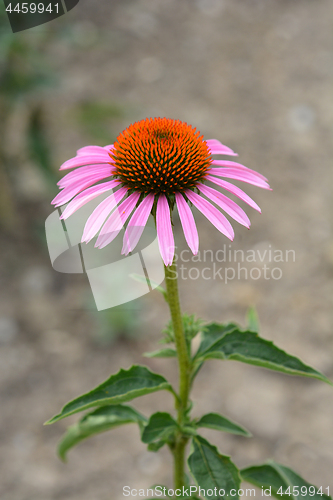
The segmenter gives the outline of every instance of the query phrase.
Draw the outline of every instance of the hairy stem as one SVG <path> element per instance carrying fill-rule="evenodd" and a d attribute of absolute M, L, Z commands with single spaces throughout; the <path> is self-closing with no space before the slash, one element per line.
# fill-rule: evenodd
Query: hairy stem
<path fill-rule="evenodd" d="M 170 310 L 174 334 L 174 338 L 177 352 L 179 371 L 179 399 L 177 405 L 178 423 L 181 427 L 184 424 L 188 402 L 190 386 L 190 360 L 184 332 L 181 312 L 179 300 L 177 277 L 177 269 L 175 260 L 171 266 L 165 266 L 165 274 L 168 302 Z M 174 460 L 174 478 L 175 488 L 181 488 L 185 483 L 185 448 L 188 440 L 180 431 L 173 450 Z"/>

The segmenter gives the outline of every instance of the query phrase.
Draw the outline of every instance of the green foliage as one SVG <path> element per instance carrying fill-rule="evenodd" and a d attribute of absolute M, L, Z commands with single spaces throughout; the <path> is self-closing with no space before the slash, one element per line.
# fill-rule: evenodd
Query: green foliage
<path fill-rule="evenodd" d="M 204 321 L 200 318 L 196 318 L 195 315 L 189 315 L 185 313 L 182 315 L 182 319 L 184 332 L 188 347 L 190 348 L 190 344 L 192 340 L 199 332 L 203 332 L 205 328 L 204 325 Z M 162 342 L 167 343 L 174 342 L 174 334 L 172 322 L 171 320 L 163 331 L 165 337 Z"/>
<path fill-rule="evenodd" d="M 178 428 L 177 422 L 175 421 L 169 413 L 163 412 L 157 412 L 151 416 L 148 423 L 145 427 L 142 434 L 142 441 L 147 444 L 151 443 L 155 441 L 162 441 L 166 442 L 168 439 Z"/>
<path fill-rule="evenodd" d="M 247 437 L 251 437 L 251 433 L 250 433 L 245 429 L 238 424 L 230 420 L 225 417 L 215 413 L 208 413 L 201 417 L 196 423 L 196 427 L 203 427 L 240 435 Z"/>
<path fill-rule="evenodd" d="M 134 365 L 128 370 L 121 369 L 117 374 L 111 376 L 103 383 L 91 391 L 71 401 L 65 405 L 60 413 L 49 420 L 46 424 L 51 424 L 70 415 L 87 409 L 91 407 L 104 406 L 112 404 L 117 404 L 129 401 L 137 397 L 152 393 L 161 390 L 168 390 L 173 392 L 171 386 L 164 377 L 152 372 L 147 368 L 143 366 Z"/>
<path fill-rule="evenodd" d="M 267 368 L 288 374 L 305 376 L 319 379 L 332 385 L 330 381 L 322 374 L 314 369 L 306 365 L 300 360 L 275 346 L 272 342 L 259 337 L 256 332 L 248 331 L 244 331 L 236 327 L 228 331 L 226 325 L 220 325 L 220 337 L 219 334 L 219 324 L 213 323 L 206 327 L 201 344 L 195 358 L 195 363 L 199 368 L 205 360 L 214 358 L 235 360 L 250 364 Z"/>
<path fill-rule="evenodd" d="M 174 333 L 173 328 L 172 321 L 170 320 L 162 331 L 163 335 L 164 333 L 164 338 L 159 342 L 163 343 L 170 343 L 174 342 Z"/>
<path fill-rule="evenodd" d="M 192 315 L 187 315 L 186 312 L 183 316 L 183 323 L 184 331 L 186 338 L 189 342 L 200 332 L 203 332 L 205 329 L 204 325 L 204 321 L 200 318 L 196 318 L 194 314 Z"/>
<path fill-rule="evenodd" d="M 138 423 L 141 429 L 148 420 L 133 408 L 123 405 L 111 405 L 109 406 L 105 406 L 85 415 L 78 423 L 68 428 L 66 433 L 59 444 L 58 449 L 58 454 L 63 461 L 66 461 L 66 455 L 69 449 L 76 445 L 83 440 L 91 436 L 107 431 L 124 424 L 133 423 Z"/>
<path fill-rule="evenodd" d="M 240 471 L 228 456 L 222 455 L 218 449 L 198 434 L 198 429 L 207 428 L 247 437 L 252 436 L 245 428 L 223 416 L 215 413 L 208 413 L 197 419 L 191 420 L 190 414 L 193 405 L 188 397 L 180 418 L 176 421 L 168 412 L 155 412 L 148 420 L 133 408 L 120 404 L 146 394 L 161 390 L 169 390 L 176 398 L 176 410 L 182 401 L 164 377 L 151 371 L 143 366 L 134 366 L 127 370 L 122 370 L 91 391 L 67 403 L 60 413 L 47 422 L 49 424 L 73 414 L 92 407 L 101 407 L 85 415 L 77 424 L 70 427 L 60 443 L 58 450 L 61 459 L 65 460 L 68 450 L 88 437 L 127 423 L 136 423 L 140 426 L 142 442 L 148 445 L 148 450 L 155 452 L 167 444 L 175 457 L 180 445 L 184 446 L 191 439 L 191 451 L 188 460 L 188 467 L 197 485 L 197 490 L 190 496 L 178 497 L 199 500 L 199 487 L 207 493 L 200 492 L 206 499 L 225 500 L 230 497 L 239 500 L 238 491 L 242 480 L 271 491 L 272 495 L 278 498 L 297 500 L 296 496 L 301 496 L 307 500 L 333 500 L 320 488 L 316 488 L 287 467 L 272 461 L 265 464 L 246 468 Z M 209 359 L 236 360 L 289 374 L 306 376 L 316 378 L 331 384 L 325 376 L 258 335 L 258 318 L 253 308 L 248 313 L 248 329 L 244 330 L 234 323 L 223 324 L 213 323 L 203 326 L 202 320 L 188 315 L 181 316 L 190 360 L 188 373 L 192 372 L 192 380 L 204 362 Z M 171 348 L 163 348 L 144 355 L 153 358 L 178 356 L 176 350 Z M 201 343 L 196 353 L 191 357 L 191 340 L 201 331 Z M 170 322 L 165 331 L 165 342 L 174 342 L 174 331 Z M 182 484 L 189 489 L 188 481 L 183 475 Z"/>
<path fill-rule="evenodd" d="M 197 352 L 194 357 L 194 360 L 198 359 L 202 357 L 214 346 L 215 342 L 219 340 L 226 334 L 238 328 L 238 325 L 231 323 L 223 324 L 213 323 L 209 323 L 211 324 L 205 325 L 205 329 L 201 336 L 201 342 Z"/>
<path fill-rule="evenodd" d="M 206 490 L 217 488 L 217 494 L 208 497 L 217 500 L 227 498 L 230 494 L 230 490 L 234 489 L 238 491 L 241 481 L 237 467 L 232 462 L 228 456 L 221 455 L 215 446 L 212 445 L 202 437 L 198 436 L 192 439 L 193 451 L 188 459 L 188 464 L 190 471 L 198 486 Z M 220 495 L 218 490 L 224 490 L 225 495 Z M 231 497 L 238 500 L 238 494 Z"/>
<path fill-rule="evenodd" d="M 331 497 L 325 494 L 325 489 L 316 487 L 307 482 L 301 477 L 289 468 L 271 460 L 265 464 L 246 468 L 240 471 L 242 479 L 259 487 L 263 487 L 264 489 L 271 488 L 271 494 L 280 500 L 288 498 L 292 500 L 299 500 L 299 498 L 303 498 L 306 500 L 314 499 L 315 500 L 332 500 Z"/>

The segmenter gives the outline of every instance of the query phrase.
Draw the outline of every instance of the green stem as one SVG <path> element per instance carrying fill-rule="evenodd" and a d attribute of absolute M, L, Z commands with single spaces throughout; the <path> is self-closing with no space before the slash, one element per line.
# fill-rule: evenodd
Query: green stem
<path fill-rule="evenodd" d="M 174 338 L 177 351 L 179 370 L 179 398 L 177 404 L 178 421 L 179 427 L 183 425 L 185 420 L 190 388 L 190 370 L 191 368 L 189 354 L 185 337 L 179 300 L 177 277 L 177 268 L 175 260 L 170 267 L 165 266 L 165 274 L 168 302 L 170 310 L 174 334 Z M 181 488 L 185 483 L 185 448 L 188 440 L 180 431 L 173 449 L 174 461 L 174 478 L 175 488 Z"/>

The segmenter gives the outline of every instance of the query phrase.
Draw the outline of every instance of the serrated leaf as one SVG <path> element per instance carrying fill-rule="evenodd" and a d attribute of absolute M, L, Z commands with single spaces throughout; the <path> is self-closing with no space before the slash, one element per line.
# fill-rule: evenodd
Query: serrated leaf
<path fill-rule="evenodd" d="M 271 460 L 265 464 L 246 468 L 240 471 L 242 479 L 261 488 L 267 489 L 271 487 L 271 494 L 281 500 L 281 498 L 295 500 L 302 498 L 305 500 L 332 500 L 332 498 L 322 492 L 318 494 L 317 492 L 319 488 L 309 483 L 291 469 Z M 279 490 L 284 493 L 289 486 L 290 488 L 291 495 L 285 494 L 281 496 L 278 492 Z M 322 490 L 326 491 L 323 487 Z"/>
<path fill-rule="evenodd" d="M 51 424 L 70 415 L 87 409 L 93 407 L 110 405 L 111 404 L 117 404 L 129 401 L 137 397 L 152 393 L 161 390 L 168 390 L 172 392 L 172 388 L 163 376 L 152 372 L 147 367 L 135 365 L 128 370 L 121 369 L 118 373 L 111 376 L 103 383 L 91 391 L 82 395 L 66 404 L 63 408 L 60 413 L 51 418 L 46 424 Z"/>
<path fill-rule="evenodd" d="M 229 333 L 226 333 L 224 328 L 221 328 L 221 335 L 218 339 L 217 324 L 211 324 L 207 328 L 208 333 L 211 326 L 213 332 L 212 335 L 216 341 L 210 343 L 208 347 L 201 351 L 200 356 L 196 356 L 196 362 L 201 363 L 207 359 L 226 359 L 235 360 L 254 365 L 289 374 L 316 378 L 329 384 L 333 385 L 331 381 L 318 371 L 305 364 L 299 359 L 287 353 L 273 344 L 273 342 L 261 338 L 256 332 L 246 331 L 235 329 Z"/>
<path fill-rule="evenodd" d="M 145 427 L 142 434 L 142 441 L 147 444 L 157 440 L 166 440 L 171 433 L 176 430 L 178 426 L 176 422 L 171 415 L 165 412 L 157 412 L 151 416 L 148 423 Z"/>
<path fill-rule="evenodd" d="M 66 433 L 60 442 L 58 448 L 58 453 L 61 459 L 65 461 L 68 450 L 83 440 L 91 436 L 107 431 L 124 424 L 133 423 L 138 423 L 141 428 L 148 420 L 133 408 L 123 405 L 112 405 L 110 406 L 105 406 L 85 415 L 78 423 L 68 428 Z"/>
<path fill-rule="evenodd" d="M 237 467 L 232 462 L 228 456 L 221 455 L 215 446 L 212 445 L 202 437 L 198 436 L 192 439 L 193 447 L 193 451 L 188 459 L 188 464 L 190 471 L 198 486 L 207 491 L 207 490 L 216 488 L 216 493 L 205 497 L 216 500 L 225 499 L 230 496 L 230 490 L 234 488 L 237 493 L 241 481 Z M 239 499 L 238 495 L 232 495 L 232 498 Z"/>
<path fill-rule="evenodd" d="M 200 418 L 200 419 L 196 424 L 197 427 L 203 427 L 217 430 L 240 435 L 248 437 L 251 437 L 251 433 L 250 433 L 245 429 L 241 426 L 230 420 L 225 417 L 215 413 L 209 413 Z"/>
<path fill-rule="evenodd" d="M 155 357 L 160 358 L 164 358 L 177 357 L 177 353 L 176 350 L 169 348 L 164 348 L 151 352 L 147 352 L 142 355 L 149 358 L 153 358 Z"/>

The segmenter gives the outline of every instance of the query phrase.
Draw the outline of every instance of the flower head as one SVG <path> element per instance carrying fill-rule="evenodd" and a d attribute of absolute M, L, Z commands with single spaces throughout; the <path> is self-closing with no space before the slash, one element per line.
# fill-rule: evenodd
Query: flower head
<path fill-rule="evenodd" d="M 112 191 L 112 194 L 102 201 L 91 214 L 86 222 L 81 242 L 88 242 L 98 234 L 95 247 L 102 248 L 111 242 L 125 225 L 128 219 L 132 215 L 125 229 L 122 253 L 126 255 L 134 249 L 138 242 L 151 212 L 155 218 L 160 251 L 165 265 L 171 265 L 174 255 L 174 241 L 171 221 L 173 208 L 177 207 L 186 241 L 194 254 L 198 253 L 199 239 L 190 204 L 194 205 L 219 231 L 232 240 L 234 236 L 233 228 L 228 220 L 215 205 L 219 207 L 232 218 L 246 227 L 250 227 L 250 221 L 243 209 L 228 197 L 207 184 L 207 182 L 220 186 L 242 200 L 256 210 L 260 211 L 258 205 L 238 187 L 223 179 L 233 179 L 249 183 L 270 190 L 266 177 L 238 163 L 231 161 L 213 159 L 212 155 L 237 155 L 231 149 L 216 140 L 204 140 L 197 130 L 182 121 L 163 118 L 150 118 L 132 124 L 120 134 L 114 144 L 105 147 L 87 146 L 77 151 L 77 155 L 63 164 L 59 170 L 76 168 L 59 181 L 58 185 L 62 190 L 52 202 L 57 207 L 69 202 L 61 217 L 66 219 L 82 206 L 104 192 Z"/>

